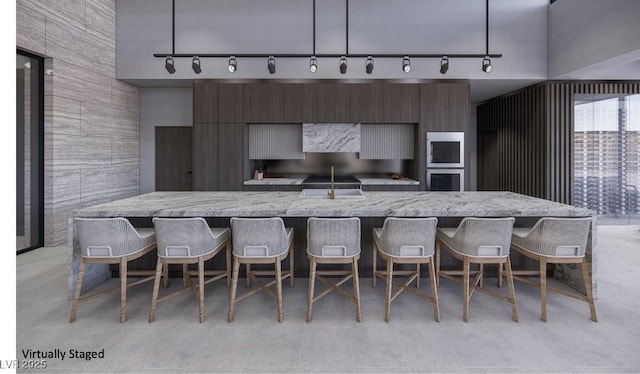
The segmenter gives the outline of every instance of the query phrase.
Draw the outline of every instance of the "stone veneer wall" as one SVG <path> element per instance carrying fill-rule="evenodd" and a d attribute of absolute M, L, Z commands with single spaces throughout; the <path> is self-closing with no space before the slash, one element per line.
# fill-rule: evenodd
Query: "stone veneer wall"
<path fill-rule="evenodd" d="M 19 48 L 45 57 L 45 69 L 52 72 L 45 75 L 45 246 L 65 244 L 68 238 L 68 219 L 75 209 L 139 194 L 139 131 L 138 127 L 139 91 L 135 86 L 116 80 L 116 0 L 16 0 L 16 43 Z"/>

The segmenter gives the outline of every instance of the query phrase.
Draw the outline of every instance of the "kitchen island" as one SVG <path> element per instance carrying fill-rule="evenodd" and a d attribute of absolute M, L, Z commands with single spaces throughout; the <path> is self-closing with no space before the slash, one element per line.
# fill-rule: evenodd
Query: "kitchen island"
<path fill-rule="evenodd" d="M 151 217 L 205 217 L 212 226 L 228 227 L 230 217 L 282 217 L 287 225 L 295 228 L 296 270 L 305 271 L 308 259 L 304 255 L 306 238 L 305 231 L 307 217 L 360 217 L 362 221 L 362 256 L 360 261 L 363 276 L 371 275 L 371 228 L 381 226 L 385 217 L 438 217 L 440 227 L 457 225 L 462 218 L 471 216 L 482 217 L 516 217 L 516 227 L 531 227 L 538 218 L 547 216 L 560 217 L 595 217 L 587 250 L 588 261 L 591 265 L 594 294 L 596 290 L 595 258 L 596 238 L 595 213 L 585 209 L 510 192 L 366 192 L 364 198 L 349 198 L 332 200 L 325 198 L 301 198 L 299 192 L 154 192 L 81 209 L 74 212 L 74 217 L 127 217 L 137 226 L 152 227 Z M 69 275 L 68 282 L 69 296 L 73 292 L 80 256 L 75 227 L 72 216 L 69 221 Z M 87 267 L 82 291 L 87 291 L 110 278 L 111 272 L 107 266 L 100 265 Z M 579 271 L 575 272 L 567 265 L 556 269 L 556 277 L 574 288 L 581 289 L 581 276 Z M 155 262 L 150 262 L 152 270 Z"/>

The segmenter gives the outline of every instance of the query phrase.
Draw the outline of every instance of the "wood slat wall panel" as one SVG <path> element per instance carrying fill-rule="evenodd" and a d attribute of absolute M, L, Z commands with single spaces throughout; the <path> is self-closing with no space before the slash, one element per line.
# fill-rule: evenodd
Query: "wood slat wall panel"
<path fill-rule="evenodd" d="M 507 190 L 569 204 L 573 203 L 574 175 L 574 94 L 640 94 L 640 82 L 582 82 L 578 83 L 564 82 L 548 82 L 543 84 L 531 87 L 509 96 L 496 99 L 478 107 L 478 190 Z"/>

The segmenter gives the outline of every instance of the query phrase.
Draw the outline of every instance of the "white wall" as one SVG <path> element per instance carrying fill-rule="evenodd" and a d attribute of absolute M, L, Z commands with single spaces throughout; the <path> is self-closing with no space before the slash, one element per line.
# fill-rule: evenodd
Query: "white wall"
<path fill-rule="evenodd" d="M 640 0 L 618 0 L 596 1 L 574 0 L 560 0 L 552 4 L 549 8 L 549 75 L 550 79 L 576 79 L 587 78 L 594 73 L 599 73 L 603 70 L 615 71 L 616 67 L 634 61 L 640 60 Z M 638 72 L 635 77 L 628 77 L 632 79 L 638 79 Z"/>
<path fill-rule="evenodd" d="M 191 88 L 140 88 L 140 193 L 145 193 L 155 191 L 155 127 L 168 126 L 184 126 L 191 127 L 193 122 L 193 101 Z"/>
<path fill-rule="evenodd" d="M 490 5 L 490 53 L 502 53 L 504 57 L 493 61 L 494 70 L 490 75 L 481 71 L 481 59 L 451 59 L 449 72 L 444 76 L 439 73 L 439 59 L 412 60 L 412 72 L 406 74 L 401 71 L 401 59 L 376 59 L 374 73 L 368 76 L 364 71 L 365 59 L 351 59 L 347 75 L 338 74 L 338 58 L 320 59 L 318 72 L 313 74 L 308 71 L 308 58 L 277 59 L 277 74 L 271 75 L 267 72 L 266 59 L 239 59 L 238 71 L 232 74 L 227 71 L 227 58 L 202 59 L 202 73 L 198 76 L 191 70 L 191 58 L 176 59 L 176 73 L 170 76 L 164 68 L 164 59 L 152 57 L 154 53 L 171 53 L 171 0 L 117 0 L 117 73 L 119 78 L 145 85 L 144 80 L 189 80 L 197 78 L 230 79 L 455 79 L 547 79 L 547 18 L 548 0 L 491 0 Z M 441 53 L 485 53 L 485 2 L 476 0 L 350 0 L 349 5 L 349 52 L 359 54 L 387 53 L 392 54 Z M 176 2 L 176 53 L 252 53 L 256 54 L 287 53 L 311 54 L 313 41 L 312 16 L 312 1 L 288 0 L 192 0 Z M 345 0 L 324 0 L 316 2 L 316 53 L 344 53 L 346 49 L 345 34 Z"/>

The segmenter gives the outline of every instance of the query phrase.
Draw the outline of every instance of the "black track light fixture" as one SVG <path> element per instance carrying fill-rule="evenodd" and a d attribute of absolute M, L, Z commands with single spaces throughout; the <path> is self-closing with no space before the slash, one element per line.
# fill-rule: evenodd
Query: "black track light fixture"
<path fill-rule="evenodd" d="M 491 60 L 489 57 L 490 56 L 485 56 L 482 62 L 482 69 L 485 73 L 489 73 L 492 71 L 492 67 Z"/>
<path fill-rule="evenodd" d="M 198 56 L 194 56 L 192 60 L 192 67 L 193 71 L 197 74 L 200 74 L 202 70 L 201 67 L 200 60 Z"/>
<path fill-rule="evenodd" d="M 402 70 L 406 73 L 410 72 L 411 68 L 410 60 L 409 56 L 404 56 L 403 60 L 402 61 Z"/>
<path fill-rule="evenodd" d="M 346 56 L 342 56 L 340 59 L 339 64 L 339 69 L 341 74 L 345 74 L 347 71 L 347 60 Z"/>
<path fill-rule="evenodd" d="M 237 60 L 234 56 L 230 56 L 228 64 L 228 71 L 232 73 L 233 73 L 237 71 Z"/>
<path fill-rule="evenodd" d="M 269 56 L 267 65 L 269 73 L 271 74 L 275 74 L 276 70 L 276 62 L 274 56 Z"/>
<path fill-rule="evenodd" d="M 318 62 L 316 56 L 312 56 L 310 59 L 309 64 L 309 69 L 311 73 L 315 73 L 317 70 L 318 66 Z"/>
<path fill-rule="evenodd" d="M 366 60 L 366 72 L 367 74 L 371 74 L 373 71 L 374 65 L 374 61 L 372 56 L 368 56 Z"/>
<path fill-rule="evenodd" d="M 167 56 L 165 62 L 165 68 L 169 73 L 170 74 L 174 74 L 176 70 L 174 64 L 174 60 L 171 56 Z"/>
<path fill-rule="evenodd" d="M 449 66 L 449 61 L 447 56 L 443 56 L 441 60 L 440 71 L 441 74 L 446 74 L 448 70 Z"/>

